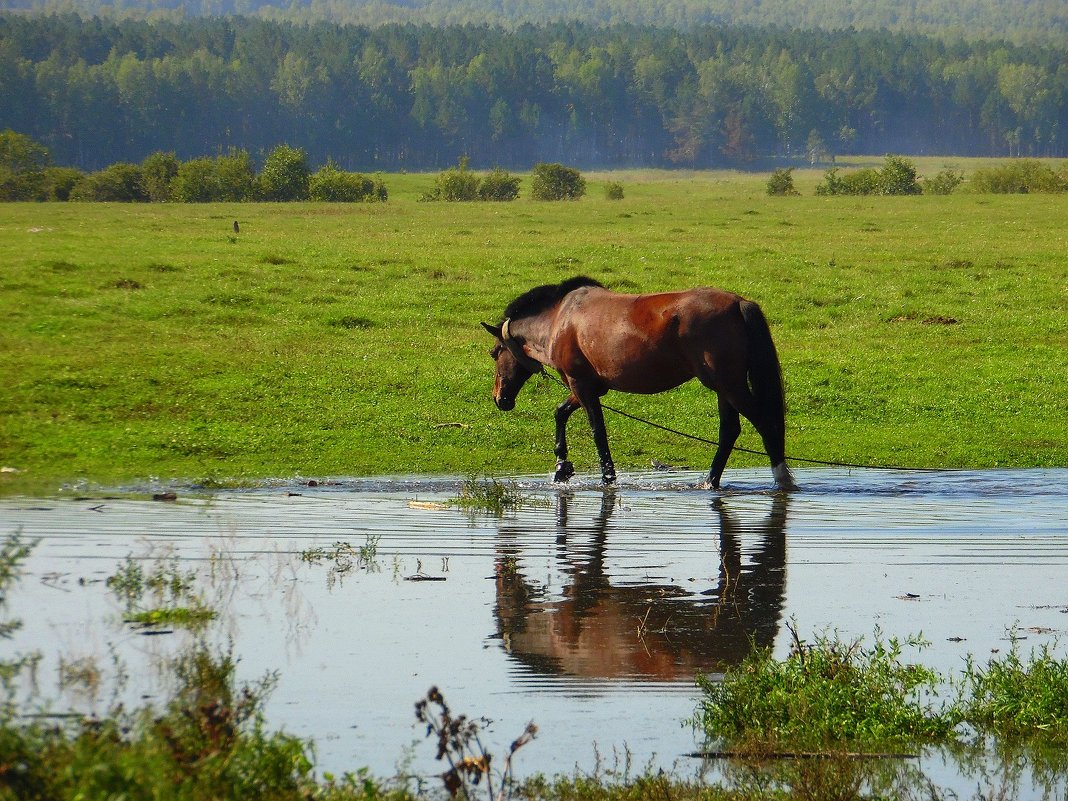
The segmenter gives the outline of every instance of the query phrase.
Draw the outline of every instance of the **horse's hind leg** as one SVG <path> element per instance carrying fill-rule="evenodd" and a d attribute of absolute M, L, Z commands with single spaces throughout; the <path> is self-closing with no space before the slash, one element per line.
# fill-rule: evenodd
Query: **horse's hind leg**
<path fill-rule="evenodd" d="M 709 472 L 707 483 L 714 489 L 719 489 L 721 477 L 735 443 L 741 431 L 739 411 L 730 402 L 720 395 L 718 399 L 719 421 L 719 440 L 718 447 Z"/>
<path fill-rule="evenodd" d="M 566 437 L 566 425 L 572 413 L 579 408 L 580 404 L 576 396 L 572 395 L 558 406 L 555 412 L 555 447 L 554 451 L 557 461 L 553 481 L 559 483 L 566 483 L 574 474 L 574 466 L 567 458 L 568 452 Z"/>

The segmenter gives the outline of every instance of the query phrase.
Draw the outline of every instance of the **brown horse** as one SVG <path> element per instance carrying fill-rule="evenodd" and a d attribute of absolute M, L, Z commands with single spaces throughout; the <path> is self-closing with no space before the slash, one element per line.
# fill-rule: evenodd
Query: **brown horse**
<path fill-rule="evenodd" d="M 718 395 L 720 441 L 706 481 L 713 488 L 719 488 L 721 476 L 740 431 L 740 415 L 747 417 L 760 433 L 779 489 L 795 488 L 785 460 L 785 406 L 780 364 L 765 317 L 757 304 L 730 292 L 711 288 L 644 295 L 616 294 L 591 278 L 579 276 L 560 283 L 535 287 L 508 304 L 501 325 L 482 324 L 498 341 L 490 353 L 496 363 L 494 402 L 503 411 L 514 409 L 516 396 L 526 381 L 547 366 L 557 370 L 571 394 L 556 410 L 555 454 L 558 459 L 553 481 L 566 482 L 575 472 L 567 458 L 566 425 L 571 414 L 581 405 L 587 412 L 606 485 L 615 481 L 615 470 L 609 447 L 600 400 L 609 390 L 648 394 L 669 390 L 695 378 Z"/>

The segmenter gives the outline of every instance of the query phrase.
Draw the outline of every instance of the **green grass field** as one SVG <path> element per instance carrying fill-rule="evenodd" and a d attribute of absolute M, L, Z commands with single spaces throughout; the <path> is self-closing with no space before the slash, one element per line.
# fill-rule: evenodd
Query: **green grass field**
<path fill-rule="evenodd" d="M 0 214 L 0 466 L 0 493 L 50 493 L 77 479 L 108 487 L 149 479 L 230 482 L 272 477 L 390 474 L 508 475 L 545 472 L 552 468 L 552 412 L 563 390 L 542 380 L 531 382 L 512 413 L 497 412 L 490 399 L 493 369 L 480 320 L 498 321 L 507 302 L 531 286 L 584 273 L 622 291 L 641 292 L 708 284 L 735 290 L 761 303 L 771 322 L 788 381 L 788 453 L 828 460 L 948 467 L 1065 466 L 1068 457 L 1068 196 L 815 197 L 822 169 L 794 173 L 802 197 L 767 197 L 764 175 L 727 172 L 588 172 L 589 195 L 573 203 L 433 204 L 415 201 L 433 183 L 433 175 L 386 175 L 391 200 L 383 205 L 254 204 L 210 205 L 4 204 Z M 706 470 L 711 449 L 609 414 L 609 434 L 619 468 L 647 468 L 652 459 Z M 607 402 L 666 425 L 715 438 L 715 398 L 694 382 L 658 397 L 612 395 Z M 579 471 L 597 474 L 597 459 L 582 415 L 572 420 L 572 456 Z M 606 180 L 623 183 L 624 200 L 604 199 Z M 764 458 L 736 453 L 730 467 L 766 464 Z M 746 425 L 739 445 L 760 448 L 754 431 Z M 920 173 L 935 173 L 944 163 L 932 159 Z"/>

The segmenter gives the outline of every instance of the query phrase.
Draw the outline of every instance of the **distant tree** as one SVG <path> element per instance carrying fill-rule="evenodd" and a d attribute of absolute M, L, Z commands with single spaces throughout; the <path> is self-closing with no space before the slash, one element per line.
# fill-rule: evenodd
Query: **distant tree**
<path fill-rule="evenodd" d="M 307 199 L 310 174 L 305 151 L 301 148 L 295 148 L 284 144 L 276 147 L 269 153 L 262 170 L 257 178 L 258 189 L 262 198 L 269 201 L 295 201 Z"/>
<path fill-rule="evenodd" d="M 806 155 L 810 164 L 814 166 L 824 162 L 829 159 L 833 162 L 824 139 L 817 129 L 812 129 L 809 134 L 806 145 Z"/>
<path fill-rule="evenodd" d="M 171 200 L 171 183 L 177 174 L 181 163 L 174 152 L 163 152 L 157 151 L 145 158 L 141 165 L 144 188 L 150 200 L 154 202 L 165 202 Z"/>
<path fill-rule="evenodd" d="M 30 172 L 39 172 L 52 165 L 52 159 L 48 148 L 40 144 L 28 136 L 9 129 L 0 131 L 0 170 L 6 170 L 14 174 L 20 174 Z"/>
<path fill-rule="evenodd" d="M 622 200 L 624 197 L 624 188 L 621 183 L 610 181 L 605 185 L 605 197 L 609 200 Z"/>
<path fill-rule="evenodd" d="M 70 193 L 70 200 L 110 202 L 146 202 L 150 199 L 144 187 L 140 165 L 127 163 L 118 163 L 88 175 L 74 186 Z"/>
<path fill-rule="evenodd" d="M 220 201 L 222 194 L 222 186 L 214 159 L 207 157 L 199 157 L 184 162 L 179 165 L 176 173 L 169 186 L 171 197 L 174 201 L 184 203 L 203 203 Z"/>
<path fill-rule="evenodd" d="M 433 188 L 428 192 L 421 196 L 420 200 L 429 201 L 464 202 L 479 200 L 479 176 L 469 169 L 469 159 L 466 155 L 459 159 L 457 166 L 443 171 L 436 177 Z"/>
<path fill-rule="evenodd" d="M 531 197 L 536 200 L 575 200 L 582 197 L 586 191 L 586 182 L 579 170 L 556 163 L 537 163 L 533 169 L 531 191 Z"/>
<path fill-rule="evenodd" d="M 923 194 L 934 195 L 949 195 L 964 182 L 963 172 L 947 169 L 941 171 L 931 178 L 924 178 L 921 183 Z"/>
<path fill-rule="evenodd" d="M 794 168 L 779 168 L 774 171 L 767 182 L 766 186 L 768 195 L 777 196 L 796 196 L 800 193 L 795 189 L 792 174 Z"/>
<path fill-rule="evenodd" d="M 321 202 L 384 202 L 388 196 L 385 185 L 381 182 L 358 173 L 341 171 L 333 163 L 329 163 L 310 176 L 309 185 L 309 196 L 311 200 Z"/>

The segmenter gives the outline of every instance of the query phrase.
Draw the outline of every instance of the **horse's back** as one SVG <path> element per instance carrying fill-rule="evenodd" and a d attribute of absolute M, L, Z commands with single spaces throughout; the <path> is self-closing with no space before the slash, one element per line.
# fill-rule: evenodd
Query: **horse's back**
<path fill-rule="evenodd" d="M 744 345 L 744 331 L 739 305 L 743 298 L 733 293 L 709 287 L 641 295 L 615 293 L 599 287 L 586 287 L 568 295 L 557 314 L 555 350 L 561 367 L 577 371 L 591 370 L 608 388 L 631 392 L 659 392 L 689 381 L 703 367 L 730 356 L 715 353 L 732 347 L 735 342 Z"/>

